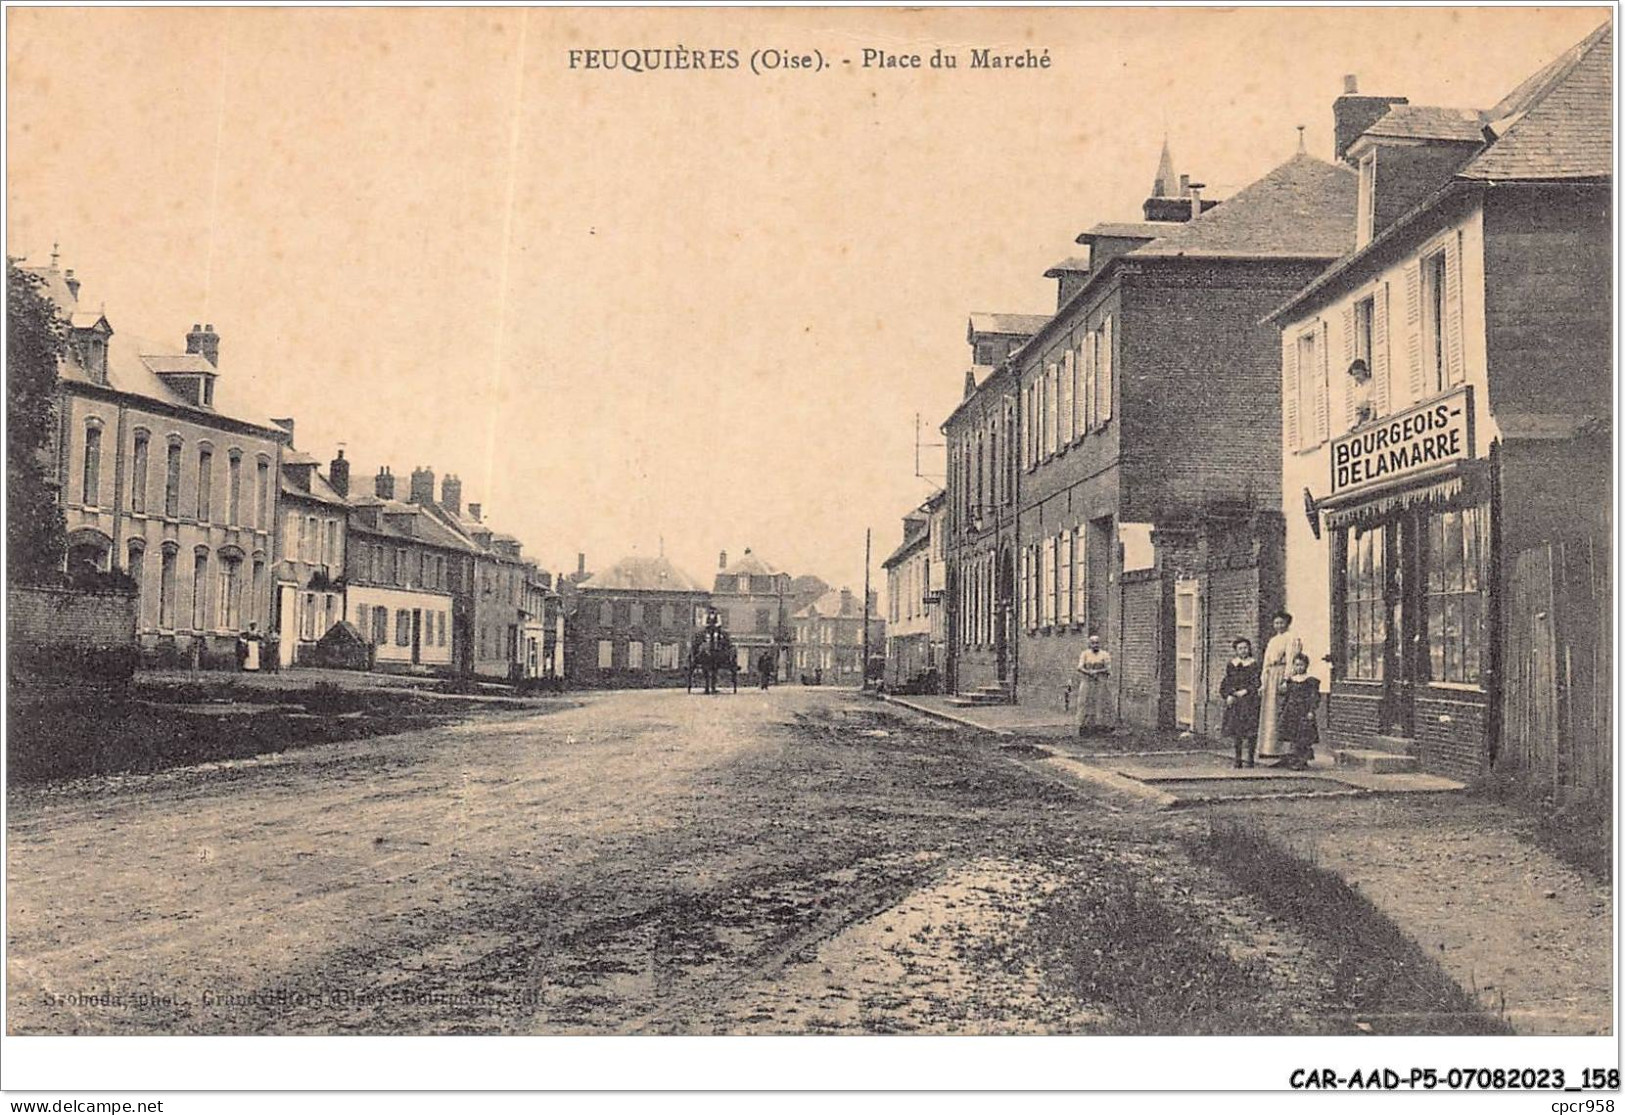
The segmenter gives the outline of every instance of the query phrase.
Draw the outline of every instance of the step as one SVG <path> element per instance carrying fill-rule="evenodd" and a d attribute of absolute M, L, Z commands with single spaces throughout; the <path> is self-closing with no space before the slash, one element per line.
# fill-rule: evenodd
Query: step
<path fill-rule="evenodd" d="M 1365 749 L 1400 755 L 1409 755 L 1413 753 L 1414 740 L 1410 737 L 1387 735 L 1365 736 Z"/>
<path fill-rule="evenodd" d="M 1385 750 L 1369 748 L 1347 748 L 1334 750 L 1335 765 L 1378 774 L 1408 773 L 1418 770 L 1418 761 L 1414 755 L 1398 754 Z"/>

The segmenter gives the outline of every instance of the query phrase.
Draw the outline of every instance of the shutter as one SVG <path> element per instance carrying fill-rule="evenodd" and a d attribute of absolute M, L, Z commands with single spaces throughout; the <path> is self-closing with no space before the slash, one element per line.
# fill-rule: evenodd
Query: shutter
<path fill-rule="evenodd" d="M 1062 445 L 1068 445 L 1076 438 L 1076 427 L 1074 414 L 1075 384 L 1074 353 L 1070 348 L 1064 353 L 1061 377 Z"/>
<path fill-rule="evenodd" d="M 1102 425 L 1112 417 L 1112 397 L 1114 354 L 1114 341 L 1113 318 L 1108 314 L 1103 325 L 1100 370 L 1097 377 L 1099 395 L 1097 407 L 1098 422 Z"/>
<path fill-rule="evenodd" d="M 1083 412 L 1086 431 L 1092 431 L 1095 426 L 1095 407 L 1097 370 L 1098 334 L 1092 331 L 1086 335 L 1084 349 L 1085 371 L 1085 397 L 1083 403 Z"/>
<path fill-rule="evenodd" d="M 1074 622 L 1081 626 L 1086 623 L 1087 617 L 1085 613 L 1087 604 L 1086 582 L 1087 572 L 1087 535 L 1085 527 L 1081 525 L 1073 529 L 1073 594 L 1074 602 L 1073 606 Z"/>
<path fill-rule="evenodd" d="M 1302 442 L 1299 427 L 1298 382 L 1298 338 L 1283 333 L 1283 349 L 1282 406 L 1284 443 L 1289 451 L 1301 448 Z"/>
<path fill-rule="evenodd" d="M 1390 354 L 1388 340 L 1388 315 L 1389 285 L 1385 283 L 1373 298 L 1372 349 L 1372 395 L 1374 411 L 1379 415 L 1390 413 Z"/>
<path fill-rule="evenodd" d="M 1056 365 L 1050 362 L 1046 367 L 1045 449 L 1047 458 L 1055 455 L 1057 448 L 1058 420 L 1058 392 L 1057 385 L 1058 377 Z"/>
<path fill-rule="evenodd" d="M 1403 404 L 1407 406 L 1424 397 L 1422 354 L 1422 321 L 1420 260 L 1413 260 L 1405 266 L 1405 345 L 1407 357 L 1407 382 L 1409 395 Z"/>
<path fill-rule="evenodd" d="M 1061 569 L 1060 583 L 1061 605 L 1061 623 L 1070 624 L 1073 620 L 1072 589 L 1072 544 L 1070 531 L 1063 531 L 1060 537 L 1061 545 L 1060 565 Z"/>
<path fill-rule="evenodd" d="M 1339 372 L 1337 377 L 1341 385 L 1344 403 L 1342 429 L 1352 429 L 1355 424 L 1357 395 L 1352 378 L 1344 373 L 1355 357 L 1356 346 L 1354 304 L 1350 303 L 1342 312 L 1343 346 L 1340 360 L 1333 365 Z"/>
<path fill-rule="evenodd" d="M 1447 242 L 1445 253 L 1445 304 L 1446 378 L 1449 385 L 1454 386 L 1465 381 L 1463 341 L 1463 301 L 1461 233 Z"/>
<path fill-rule="evenodd" d="M 1329 371 L 1330 327 L 1328 322 L 1322 320 L 1319 339 L 1319 368 L 1315 370 L 1316 381 L 1315 386 L 1315 430 L 1317 444 L 1326 441 L 1329 435 L 1329 400 L 1330 382 Z"/>

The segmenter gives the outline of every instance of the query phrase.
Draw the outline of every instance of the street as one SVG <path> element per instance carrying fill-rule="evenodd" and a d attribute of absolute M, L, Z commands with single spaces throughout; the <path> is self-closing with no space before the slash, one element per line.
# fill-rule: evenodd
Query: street
<path fill-rule="evenodd" d="M 663 690 L 586 694 L 554 710 L 498 711 L 455 726 L 171 771 L 13 789 L 10 801 L 10 1025 L 13 1033 L 787 1033 L 1344 1032 L 1351 1027 L 1325 946 L 1272 915 L 1186 853 L 1193 817 L 1137 818 L 1037 770 L 1015 747 L 887 711 L 852 692 L 788 687 L 710 697 Z"/>

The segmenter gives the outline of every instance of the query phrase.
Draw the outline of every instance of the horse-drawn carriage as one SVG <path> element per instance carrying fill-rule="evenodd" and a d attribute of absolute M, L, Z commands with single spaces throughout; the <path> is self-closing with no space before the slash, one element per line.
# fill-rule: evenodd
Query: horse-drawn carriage
<path fill-rule="evenodd" d="M 721 627 L 718 614 L 713 610 L 708 613 L 705 626 L 694 634 L 690 650 L 687 685 L 688 691 L 692 693 L 696 672 L 701 674 L 706 695 L 719 693 L 718 675 L 725 670 L 729 674 L 733 693 L 738 692 L 738 663 L 735 648 L 727 632 Z"/>

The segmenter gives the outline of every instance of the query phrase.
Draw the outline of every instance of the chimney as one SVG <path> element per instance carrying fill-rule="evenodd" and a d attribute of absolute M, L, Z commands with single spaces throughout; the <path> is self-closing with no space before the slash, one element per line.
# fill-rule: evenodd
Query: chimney
<path fill-rule="evenodd" d="M 414 469 L 411 479 L 409 501 L 414 504 L 431 505 L 435 504 L 435 475 L 431 469 L 426 466 Z"/>
<path fill-rule="evenodd" d="M 394 478 L 387 466 L 382 466 L 375 478 L 375 493 L 378 499 L 393 500 L 395 496 L 395 483 Z"/>
<path fill-rule="evenodd" d="M 584 552 L 578 552 L 577 574 L 578 578 L 584 578 L 586 573 L 585 558 Z"/>
<path fill-rule="evenodd" d="M 1409 104 L 1407 97 L 1359 95 L 1357 76 L 1351 74 L 1344 77 L 1344 93 L 1333 102 L 1335 137 L 1334 159 L 1345 160 L 1348 149 L 1358 137 L 1385 115 L 1392 106 Z"/>
<path fill-rule="evenodd" d="M 295 424 L 295 419 L 291 417 L 285 418 L 274 418 L 270 421 L 275 425 L 286 431 L 289 436 L 288 444 L 292 446 L 294 442 Z"/>
<path fill-rule="evenodd" d="M 840 591 L 840 616 L 847 616 L 855 614 L 856 610 L 853 592 L 848 588 L 843 587 Z"/>
<path fill-rule="evenodd" d="M 76 279 L 74 270 L 70 268 L 66 270 L 64 277 L 65 284 L 68 288 L 71 297 L 77 302 L 79 291 L 81 286 L 80 281 Z"/>
<path fill-rule="evenodd" d="M 478 503 L 468 503 L 468 509 L 469 517 L 477 522 L 481 520 L 481 515 L 482 505 Z"/>
<path fill-rule="evenodd" d="M 1190 218 L 1194 219 L 1200 216 L 1203 211 L 1201 195 L 1201 190 L 1205 188 L 1205 183 L 1190 182 L 1187 187 L 1190 200 Z"/>
<path fill-rule="evenodd" d="M 727 553 L 725 549 L 719 552 L 719 559 L 718 566 L 719 570 L 724 570 L 727 566 Z"/>
<path fill-rule="evenodd" d="M 972 369 L 966 369 L 963 390 L 963 398 L 969 398 L 976 393 L 977 387 L 974 370 Z"/>
<path fill-rule="evenodd" d="M 344 451 L 341 447 L 329 464 L 329 483 L 340 496 L 348 496 L 350 476 L 349 472 L 350 466 L 344 455 Z"/>
<path fill-rule="evenodd" d="M 213 366 L 218 367 L 219 339 L 212 324 L 201 326 L 194 324 L 191 331 L 187 335 L 187 353 L 202 355 Z"/>
<path fill-rule="evenodd" d="M 455 474 L 447 474 L 442 481 L 442 491 L 441 506 L 452 514 L 458 516 L 462 515 L 462 492 L 460 479 Z"/>
<path fill-rule="evenodd" d="M 1181 173 L 1179 176 L 1179 197 L 1187 197 L 1190 195 L 1190 175 Z"/>

